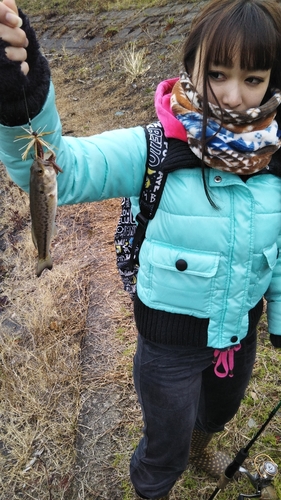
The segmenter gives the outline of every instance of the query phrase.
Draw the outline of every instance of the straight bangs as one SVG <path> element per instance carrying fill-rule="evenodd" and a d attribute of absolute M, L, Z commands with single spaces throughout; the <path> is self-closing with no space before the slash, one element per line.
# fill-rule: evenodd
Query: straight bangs
<path fill-rule="evenodd" d="M 228 13 L 229 15 L 217 20 L 216 26 L 213 26 L 209 33 L 202 33 L 202 40 L 208 40 L 205 55 L 205 68 L 207 72 L 210 64 L 221 65 L 228 67 L 232 67 L 235 56 L 239 54 L 241 70 L 269 70 L 275 65 L 278 52 L 280 48 L 280 41 L 277 32 L 272 29 L 272 23 L 262 9 L 257 9 L 256 4 L 247 3 Z"/>
<path fill-rule="evenodd" d="M 264 97 L 264 103 L 271 96 L 273 89 L 281 89 L 281 66 L 280 62 L 281 52 L 281 0 L 211 0 L 194 20 L 183 48 L 183 59 L 184 67 L 196 87 L 198 82 L 193 81 L 193 71 L 196 63 L 197 78 L 202 77 L 203 82 L 202 97 L 202 134 L 201 145 L 203 153 L 202 158 L 202 177 L 207 198 L 213 207 L 217 208 L 210 196 L 205 176 L 204 156 L 208 140 L 206 134 L 209 113 L 208 90 L 212 93 L 217 105 L 221 108 L 210 83 L 209 72 L 211 65 L 215 64 L 220 66 L 233 67 L 237 57 L 241 70 L 250 71 L 270 71 L 270 77 L 269 86 Z M 276 120 L 281 129 L 281 104 L 277 109 Z"/>

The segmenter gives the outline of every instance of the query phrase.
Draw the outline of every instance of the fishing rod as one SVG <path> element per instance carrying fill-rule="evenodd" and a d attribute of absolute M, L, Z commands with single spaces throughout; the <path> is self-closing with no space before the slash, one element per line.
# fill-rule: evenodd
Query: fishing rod
<path fill-rule="evenodd" d="M 257 495 L 252 496 L 248 497 L 249 498 L 261 498 L 261 489 L 266 487 L 276 474 L 278 472 L 273 470 L 274 466 L 277 467 L 273 462 L 265 462 L 264 466 L 267 470 L 263 471 L 264 481 L 261 475 L 261 481 L 257 478 L 251 475 L 241 466 L 249 454 L 249 450 L 253 445 L 263 431 L 275 415 L 281 406 L 281 399 L 274 409 L 273 409 L 264 423 L 254 436 L 245 447 L 240 449 L 237 454 L 233 461 L 227 466 L 224 473 L 220 478 L 215 489 L 211 495 L 208 500 L 212 500 L 216 498 L 219 493 L 226 487 L 228 483 L 240 469 L 241 473 L 245 472 L 255 486 L 257 486 Z M 240 495 L 239 498 L 247 498 L 246 496 Z"/>

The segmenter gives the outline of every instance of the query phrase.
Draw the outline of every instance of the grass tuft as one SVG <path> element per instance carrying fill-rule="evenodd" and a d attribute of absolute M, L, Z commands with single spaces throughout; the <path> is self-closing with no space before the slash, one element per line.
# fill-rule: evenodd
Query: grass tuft
<path fill-rule="evenodd" d="M 146 56 L 147 52 L 146 48 L 138 49 L 137 48 L 136 42 L 131 42 L 122 50 L 120 50 L 120 57 L 121 65 L 127 76 L 129 81 L 134 81 L 138 77 L 144 74 L 149 70 L 150 66 L 146 64 Z"/>

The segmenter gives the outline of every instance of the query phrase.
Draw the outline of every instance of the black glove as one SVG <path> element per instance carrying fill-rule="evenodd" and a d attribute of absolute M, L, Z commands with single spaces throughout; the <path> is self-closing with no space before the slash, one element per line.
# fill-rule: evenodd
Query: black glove
<path fill-rule="evenodd" d="M 277 348 L 281 348 L 281 335 L 278 335 L 270 334 L 270 340 L 273 346 Z"/>
<path fill-rule="evenodd" d="M 9 60 L 5 53 L 5 49 L 9 44 L 0 38 L 0 123 L 9 126 L 22 125 L 28 122 L 28 118 L 32 118 L 38 114 L 42 108 L 46 99 L 50 83 L 50 71 L 48 63 L 46 59 L 41 53 L 34 29 L 30 25 L 28 17 L 19 9 L 19 15 L 23 22 L 22 28 L 25 32 L 29 42 L 27 49 L 27 62 L 29 66 L 29 72 L 25 76 L 21 70 L 21 63 Z M 27 107 L 25 103 L 24 92 L 26 97 Z"/>

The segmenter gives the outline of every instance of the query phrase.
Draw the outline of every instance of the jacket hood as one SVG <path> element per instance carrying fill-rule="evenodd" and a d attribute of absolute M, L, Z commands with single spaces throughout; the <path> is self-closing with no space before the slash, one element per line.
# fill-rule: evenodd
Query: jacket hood
<path fill-rule="evenodd" d="M 173 114 L 170 105 L 170 100 L 173 87 L 180 78 L 174 78 L 161 82 L 157 87 L 155 95 L 155 105 L 157 116 L 161 123 L 164 129 L 165 135 L 168 138 L 175 138 L 187 142 L 187 136 L 185 128 Z"/>

